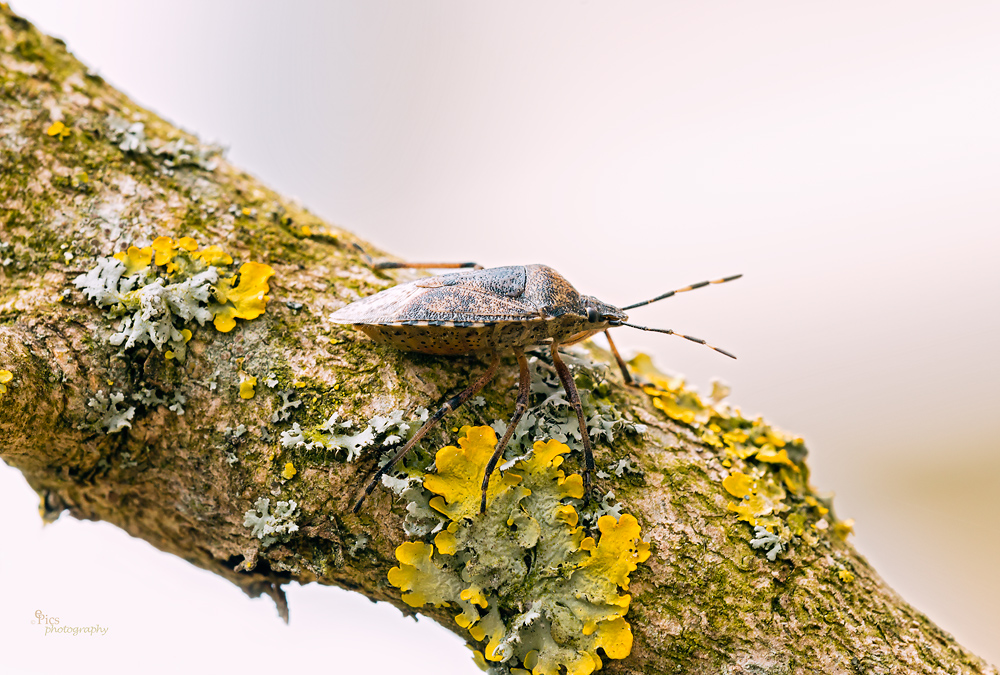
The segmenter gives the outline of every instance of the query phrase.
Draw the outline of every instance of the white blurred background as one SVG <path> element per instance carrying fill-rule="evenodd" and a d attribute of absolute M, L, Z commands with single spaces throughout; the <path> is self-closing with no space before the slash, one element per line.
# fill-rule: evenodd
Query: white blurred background
<path fill-rule="evenodd" d="M 555 266 L 583 292 L 620 305 L 702 279 L 744 272 L 746 278 L 634 311 L 633 320 L 701 336 L 738 354 L 736 363 L 682 340 L 621 329 L 619 347 L 652 353 L 662 368 L 684 374 L 703 391 L 714 376 L 732 385 L 732 402 L 808 439 L 815 486 L 837 492 L 837 514 L 857 520 L 855 544 L 900 594 L 981 656 L 1000 664 L 1000 527 L 996 512 L 1000 481 L 997 380 L 1000 375 L 1000 4 L 985 2 L 652 2 L 294 2 L 15 0 L 11 5 L 134 99 L 206 139 L 230 146 L 229 158 L 328 219 L 407 259 L 476 260 L 488 266 L 542 262 Z M 269 600 L 251 601 L 230 585 L 104 525 L 64 519 L 42 531 L 35 497 L 17 472 L 0 464 L 0 510 L 4 515 L 0 577 L 12 581 L 0 606 L 0 636 L 5 674 L 122 672 L 137 665 L 150 673 L 334 662 L 345 672 L 408 673 L 478 673 L 457 637 L 335 588 L 290 588 L 291 626 L 281 624 Z M 30 620 L 37 608 L 71 625 L 110 626 L 104 638 L 43 637 Z"/>

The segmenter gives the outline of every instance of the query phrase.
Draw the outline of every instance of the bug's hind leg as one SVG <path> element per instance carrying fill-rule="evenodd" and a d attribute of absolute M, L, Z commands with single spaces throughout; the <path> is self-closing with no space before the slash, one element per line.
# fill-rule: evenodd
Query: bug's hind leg
<path fill-rule="evenodd" d="M 452 263 L 432 263 L 400 262 L 385 261 L 373 264 L 374 269 L 382 270 L 387 269 L 413 268 L 422 269 L 445 269 L 468 268 L 480 270 L 484 267 L 474 262 Z"/>
<path fill-rule="evenodd" d="M 586 422 L 577 388 L 569 370 L 558 353 L 558 343 L 554 341 L 551 346 L 551 353 L 555 367 L 577 416 L 585 455 L 585 465 L 584 478 L 585 498 L 589 499 L 591 483 L 591 475 L 594 470 L 594 460 Z"/>
<path fill-rule="evenodd" d="M 605 329 L 604 333 L 614 357 L 621 371 L 625 385 L 635 387 L 639 386 L 630 373 L 627 365 L 617 349 L 615 344 L 610 335 L 609 331 Z"/>
<path fill-rule="evenodd" d="M 518 362 L 520 373 L 519 390 L 514 413 L 508 425 L 504 435 L 498 444 L 487 465 L 482 485 L 482 493 L 480 513 L 485 513 L 489 480 L 497 463 L 502 456 L 505 449 L 528 405 L 530 390 L 530 375 L 527 360 L 521 347 L 515 347 L 514 352 Z"/>
<path fill-rule="evenodd" d="M 373 491 L 380 481 L 382 476 L 391 470 L 429 430 L 449 412 L 456 410 L 470 398 L 481 390 L 494 376 L 500 363 L 500 354 L 494 351 L 491 363 L 485 372 L 470 386 L 444 403 L 409 440 L 385 465 L 376 471 L 352 509 L 354 513 L 358 512 L 369 494 Z"/>
<path fill-rule="evenodd" d="M 479 270 L 484 268 L 477 263 L 473 262 L 451 263 L 429 263 L 407 262 L 399 262 L 385 261 L 376 263 L 366 251 L 356 241 L 353 245 L 362 255 L 370 266 L 374 269 L 380 270 L 389 269 L 414 268 L 423 269 L 447 269 L 470 268 Z"/>

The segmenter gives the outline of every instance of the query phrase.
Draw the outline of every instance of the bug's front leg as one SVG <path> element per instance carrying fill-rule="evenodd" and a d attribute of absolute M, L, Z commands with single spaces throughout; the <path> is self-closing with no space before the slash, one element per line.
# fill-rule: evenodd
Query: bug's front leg
<path fill-rule="evenodd" d="M 639 386 L 632 377 L 626 363 L 617 349 L 615 344 L 610 335 L 609 330 L 605 329 L 604 333 L 614 357 L 621 371 L 625 385 L 628 386 L 635 387 Z"/>
<path fill-rule="evenodd" d="M 505 448 L 513 434 L 528 405 L 530 393 L 530 374 L 526 357 L 521 347 L 514 347 L 514 354 L 517 359 L 520 371 L 519 392 L 515 406 L 515 410 L 504 435 L 498 444 L 486 468 L 482 486 L 482 493 L 480 513 L 485 513 L 488 487 L 490 477 Z"/>
<path fill-rule="evenodd" d="M 551 353 L 556 370 L 570 399 L 570 403 L 575 410 L 578 420 L 585 457 L 584 485 L 585 491 L 585 498 L 589 499 L 591 484 L 591 475 L 594 470 L 594 460 L 586 422 L 577 388 L 569 370 L 559 355 L 557 342 L 553 341 L 551 348 Z"/>
<path fill-rule="evenodd" d="M 470 386 L 444 403 L 409 440 L 387 463 L 376 472 L 365 488 L 352 509 L 354 513 L 358 513 L 366 498 L 373 491 L 380 481 L 382 476 L 391 470 L 429 430 L 449 412 L 456 410 L 470 398 L 481 390 L 493 378 L 500 364 L 500 357 L 498 352 L 494 352 L 491 363 L 485 372 Z"/>

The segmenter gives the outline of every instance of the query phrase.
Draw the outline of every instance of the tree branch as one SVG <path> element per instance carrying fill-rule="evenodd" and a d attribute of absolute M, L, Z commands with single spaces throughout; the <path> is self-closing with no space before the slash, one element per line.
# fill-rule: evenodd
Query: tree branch
<path fill-rule="evenodd" d="M 477 357 L 441 358 L 395 352 L 325 320 L 344 303 L 389 287 L 395 277 L 371 270 L 354 247 L 355 236 L 328 224 L 239 171 L 198 141 L 125 98 L 75 60 L 58 40 L 43 35 L 4 6 L 0 13 L 0 62 L 4 86 L 0 103 L 0 368 L 13 374 L 0 398 L 0 458 L 19 469 L 41 497 L 44 517 L 52 519 L 67 509 L 75 518 L 105 521 L 235 583 L 252 595 L 269 594 L 286 614 L 281 585 L 291 580 L 339 585 L 412 612 L 385 578 L 404 540 L 405 501 L 380 487 L 357 517 L 350 513 L 351 501 L 379 460 L 373 445 L 352 462 L 340 450 L 279 442 L 280 431 L 318 429 L 332 414 L 359 423 L 380 415 L 438 404 L 486 366 Z M 594 382 L 623 418 L 644 423 L 648 431 L 596 446 L 600 494 L 612 490 L 641 524 L 653 556 L 633 574 L 628 618 L 635 642 L 627 659 L 604 661 L 607 672 L 845 672 L 997 673 L 899 598 L 842 537 L 847 530 L 809 490 L 804 445 L 792 439 L 771 439 L 767 425 L 745 422 L 748 439 L 727 438 L 718 422 L 741 426 L 738 416 L 646 371 L 661 386 L 639 391 L 626 387 L 598 364 L 608 356 L 592 350 L 598 365 L 580 364 L 575 373 Z M 192 323 L 193 337 L 183 360 L 147 344 L 124 350 L 108 342 L 117 324 L 72 285 L 101 258 L 159 237 L 192 237 L 204 246 L 219 246 L 238 260 L 264 262 L 276 270 L 265 315 L 225 332 Z M 517 368 L 508 357 L 479 408 L 461 410 L 423 444 L 426 454 L 454 439 L 449 428 L 507 418 L 512 407 Z M 295 501 L 297 531 L 268 543 L 244 523 L 260 499 Z M 722 481 L 742 475 L 773 487 L 771 510 L 738 518 L 740 487 Z M 751 546 L 753 518 L 784 537 L 780 556 Z M 418 610 L 469 640 L 449 608 L 427 606 Z M 121 395 L 120 411 L 134 408 L 126 428 L 107 423 L 114 395 Z M 257 377 L 254 398 L 240 397 L 240 383 Z"/>

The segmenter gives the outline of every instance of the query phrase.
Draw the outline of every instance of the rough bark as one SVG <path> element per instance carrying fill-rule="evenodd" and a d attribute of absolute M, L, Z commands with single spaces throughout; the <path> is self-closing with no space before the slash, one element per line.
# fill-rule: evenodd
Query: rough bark
<path fill-rule="evenodd" d="M 338 409 L 347 420 L 440 403 L 486 366 L 478 357 L 442 358 L 398 353 L 325 320 L 344 303 L 390 286 L 400 276 L 372 272 L 354 247 L 355 236 L 324 222 L 219 158 L 211 164 L 163 147 L 178 138 L 202 150 L 198 140 L 127 99 L 74 59 L 61 41 L 45 36 L 2 5 L 0 29 L 0 368 L 15 375 L 0 398 L 0 458 L 20 470 L 41 497 L 43 516 L 103 520 L 233 582 L 252 595 L 269 594 L 286 613 L 281 585 L 291 580 L 339 585 L 412 612 L 385 578 L 403 534 L 404 503 L 386 490 L 378 489 L 358 517 L 350 513 L 351 500 L 376 463 L 371 449 L 351 463 L 328 452 L 281 447 L 276 436 L 289 425 L 270 423 L 280 390 L 291 389 L 303 403 L 290 420 L 316 426 Z M 599 479 L 600 491 L 614 490 L 628 512 L 637 515 L 654 555 L 633 574 L 629 620 L 636 639 L 630 657 L 605 662 L 607 672 L 770 673 L 998 673 L 893 593 L 848 542 L 828 531 L 798 539 L 775 562 L 748 546 L 750 527 L 726 507 L 734 503 L 720 481 L 742 465 L 705 440 L 703 422 L 682 422 L 654 406 L 649 396 L 613 380 L 608 395 L 618 408 L 649 426 L 646 435 L 595 448 L 599 468 L 631 455 L 642 472 Z M 276 270 L 266 313 L 228 333 L 197 327 L 183 363 L 147 346 L 123 352 L 109 344 L 110 320 L 75 289 L 71 280 L 94 265 L 94 259 L 158 237 L 193 237 L 207 245 L 219 245 L 239 259 L 266 262 Z M 94 424 L 88 403 L 102 390 L 131 395 L 150 387 L 169 402 L 184 396 L 183 415 L 165 405 L 138 406 L 130 429 L 110 434 Z M 453 441 L 452 428 L 506 418 L 512 408 L 517 366 L 507 358 L 501 376 L 484 391 L 486 405 L 459 412 L 424 444 L 428 449 Z M 244 524 L 244 515 L 259 496 L 296 500 L 301 510 L 295 535 L 265 548 Z M 148 147 L 124 150 L 110 118 L 143 123 Z M 249 400 L 239 398 L 240 372 L 258 376 L 257 396 Z M 468 638 L 445 608 L 418 610 Z M 280 473 L 289 460 L 299 469 L 293 480 Z M 225 432 L 242 424 L 251 431 L 237 439 Z M 273 389 L 262 384 L 270 372 L 278 382 Z"/>

